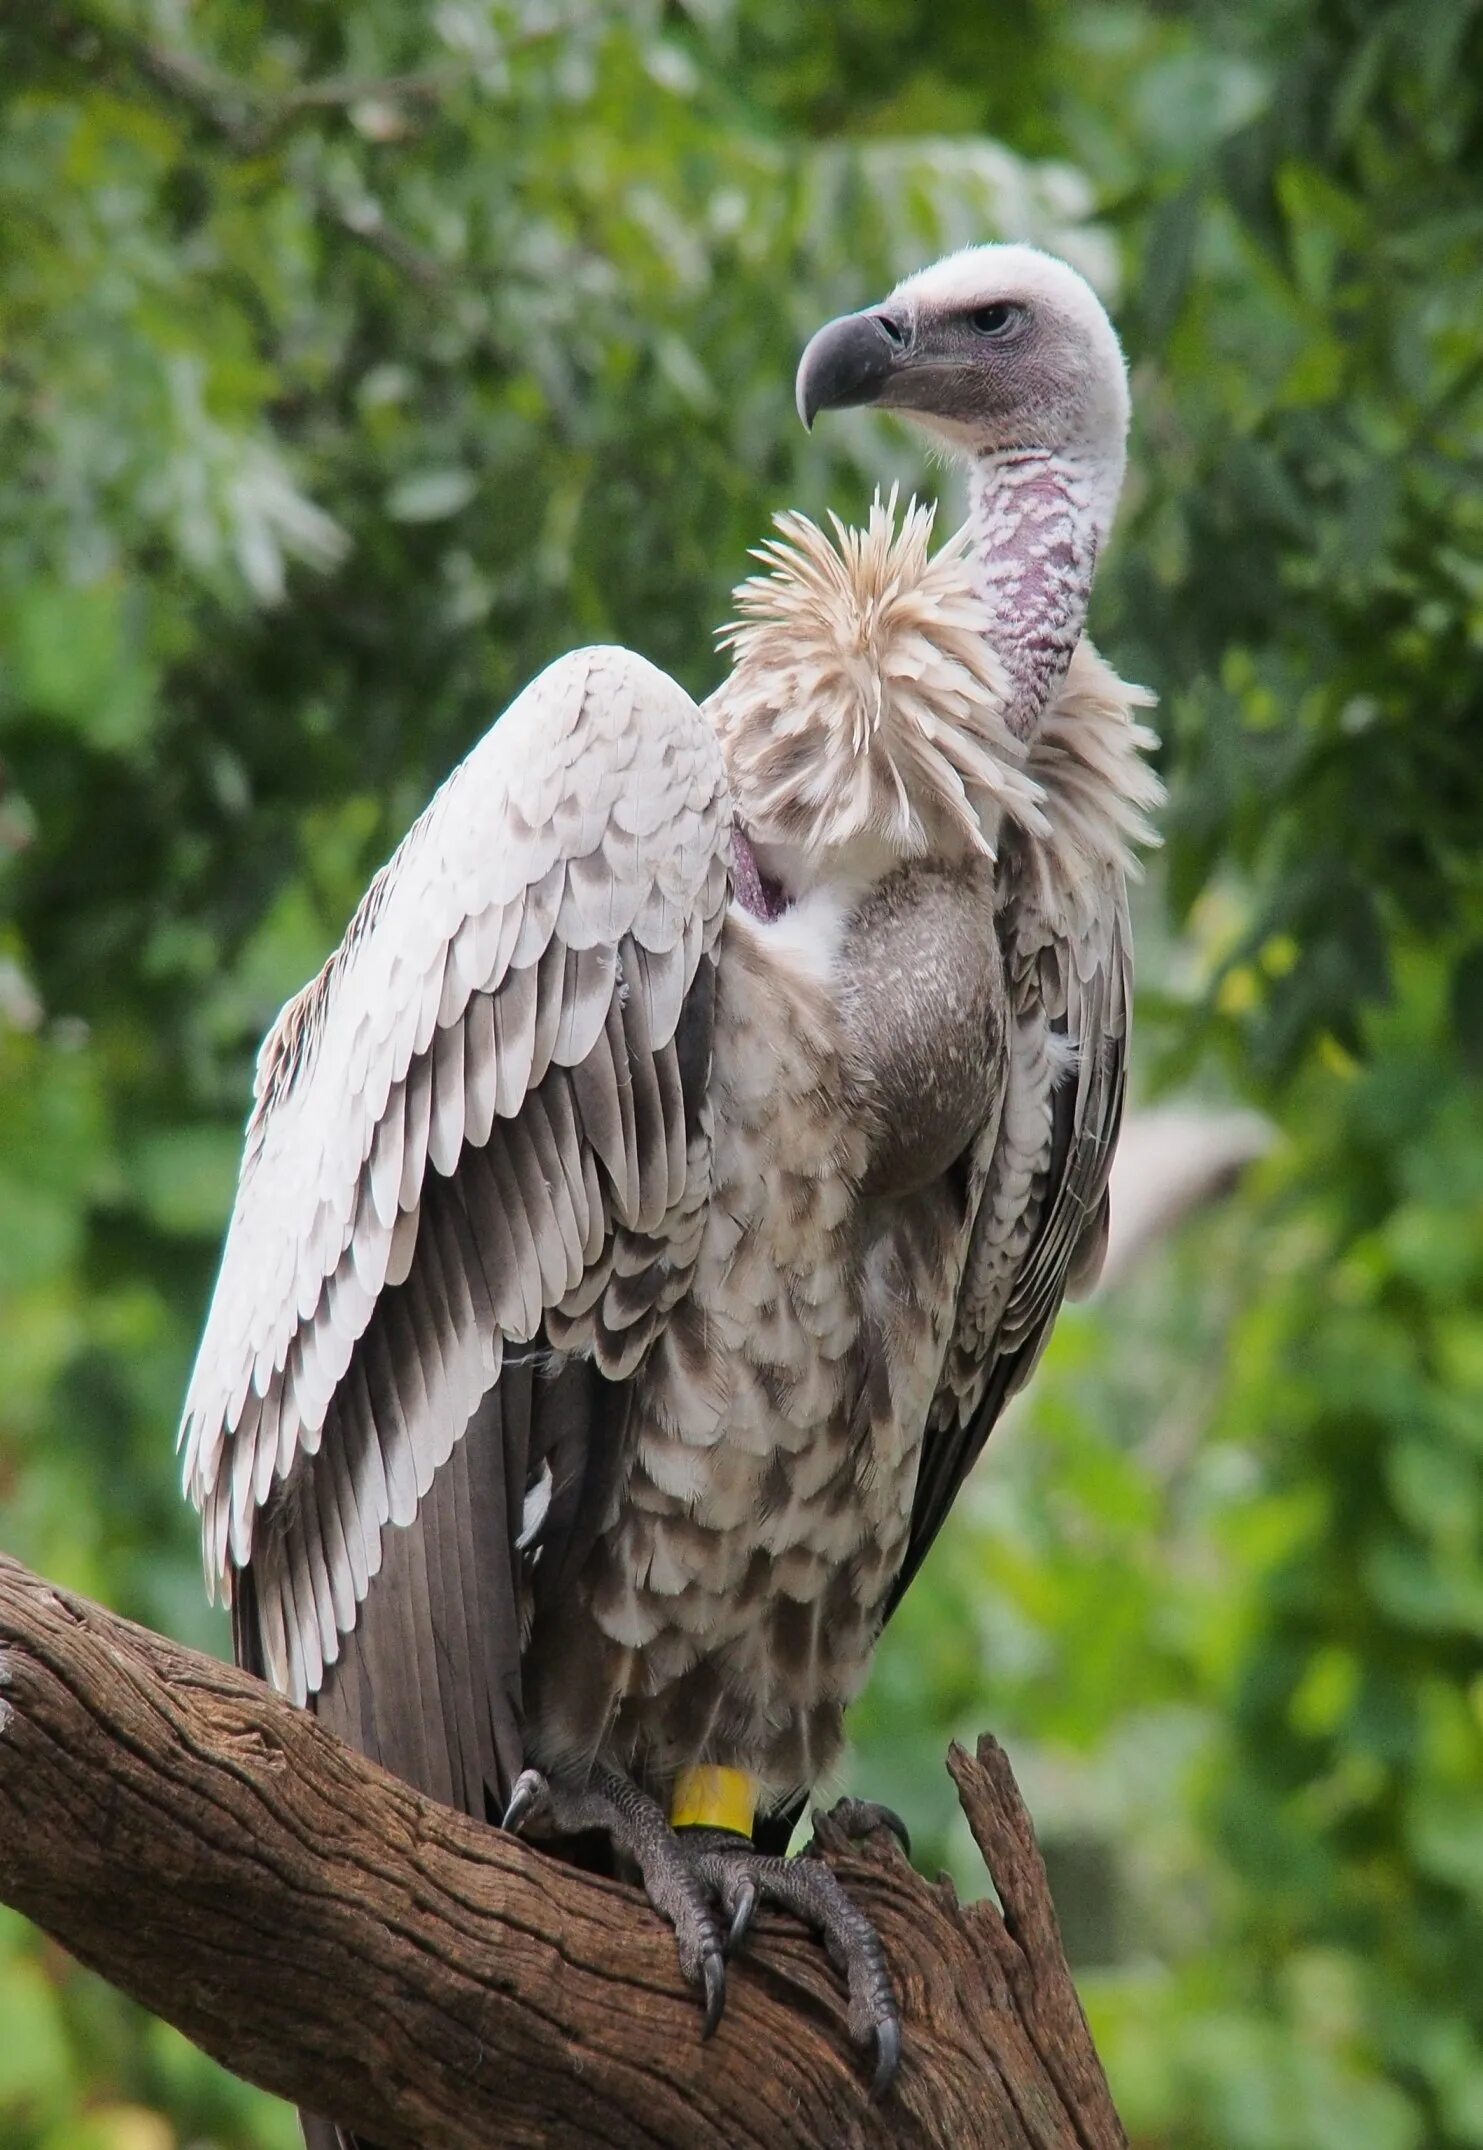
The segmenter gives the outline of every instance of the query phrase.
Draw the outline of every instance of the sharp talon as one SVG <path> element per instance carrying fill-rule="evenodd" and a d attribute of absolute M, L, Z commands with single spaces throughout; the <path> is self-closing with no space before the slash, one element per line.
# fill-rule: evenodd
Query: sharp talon
<path fill-rule="evenodd" d="M 718 2026 L 724 2009 L 726 1994 L 726 1974 L 724 1960 L 720 1952 L 709 1952 L 702 1960 L 702 1974 L 705 1996 L 705 2011 L 703 2037 L 709 2040 Z"/>
<path fill-rule="evenodd" d="M 872 2100 L 878 2103 L 884 2100 L 893 2085 L 899 2069 L 902 2053 L 902 2035 L 899 2020 L 893 2014 L 876 2023 L 875 2032 L 877 2058 L 871 2089 Z"/>
<path fill-rule="evenodd" d="M 733 1953 L 751 1926 L 756 1907 L 757 1895 L 755 1885 L 749 1880 L 743 1882 L 737 1892 L 730 1926 L 724 1947 L 724 1953 L 729 1956 Z"/>
<path fill-rule="evenodd" d="M 511 1796 L 503 1817 L 502 1826 L 507 1833 L 520 1833 L 525 1823 L 546 1804 L 549 1798 L 549 1789 L 545 1779 L 536 1770 L 525 1770 L 517 1779 L 512 1789 Z"/>

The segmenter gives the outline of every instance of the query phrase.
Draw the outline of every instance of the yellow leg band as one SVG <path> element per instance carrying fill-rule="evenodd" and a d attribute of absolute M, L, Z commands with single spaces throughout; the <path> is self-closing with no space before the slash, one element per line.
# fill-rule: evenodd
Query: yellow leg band
<path fill-rule="evenodd" d="M 681 1772 L 675 1784 L 670 1819 L 673 1827 L 705 1826 L 751 1835 L 757 1805 L 758 1783 L 748 1772 L 723 1766 L 703 1766 Z"/>

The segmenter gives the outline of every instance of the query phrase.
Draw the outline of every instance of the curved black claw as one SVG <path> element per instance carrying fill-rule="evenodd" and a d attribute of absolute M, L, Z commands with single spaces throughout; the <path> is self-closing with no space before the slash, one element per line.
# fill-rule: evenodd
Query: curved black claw
<path fill-rule="evenodd" d="M 899 2019 L 892 2017 L 878 2024 L 875 2032 L 877 2059 L 871 2087 L 871 2095 L 874 2102 L 882 2102 L 893 2085 L 899 2069 L 902 2055 L 902 2035 Z"/>
<path fill-rule="evenodd" d="M 714 2035 L 724 2011 L 726 1995 L 726 1971 L 723 1953 L 719 1951 L 704 1954 L 701 1966 L 705 2000 L 703 2036 L 707 2040 Z"/>
<path fill-rule="evenodd" d="M 515 1781 L 502 1821 L 502 1828 L 509 1833 L 520 1833 L 527 1822 L 548 1810 L 551 1804 L 551 1789 L 548 1781 L 538 1770 L 526 1769 Z"/>
<path fill-rule="evenodd" d="M 749 1877 L 742 1876 L 732 1892 L 728 1907 L 731 1911 L 731 1921 L 725 1942 L 725 1950 L 728 1957 L 735 1951 L 751 1926 L 755 1913 L 757 1901 L 757 1888 Z"/>

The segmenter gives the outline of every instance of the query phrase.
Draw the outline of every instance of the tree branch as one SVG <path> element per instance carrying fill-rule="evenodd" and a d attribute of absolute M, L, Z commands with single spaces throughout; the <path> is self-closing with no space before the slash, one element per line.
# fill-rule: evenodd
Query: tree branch
<path fill-rule="evenodd" d="M 1065 1965 L 1039 1853 L 1005 1758 L 991 1739 L 948 1763 L 1005 1908 L 960 1904 L 950 1883 L 927 1884 L 883 1841 L 861 1853 L 825 1824 L 823 1846 L 884 1939 L 902 1997 L 907 2055 L 898 2088 L 876 2109 L 848 2040 L 842 1994 L 820 1947 L 787 1920 L 763 1915 L 732 1972 L 727 2012 L 715 2040 L 702 2044 L 698 2003 L 678 1978 L 672 1941 L 634 1889 L 580 1873 L 410 1791 L 252 1679 L 58 1590 L 0 1556 L 0 1897 L 246 2079 L 351 2125 L 390 2150 L 426 2145 L 667 2150 L 717 2140 L 742 2150 L 974 2144 L 984 2150 L 1116 2150 L 1125 2143 Z"/>

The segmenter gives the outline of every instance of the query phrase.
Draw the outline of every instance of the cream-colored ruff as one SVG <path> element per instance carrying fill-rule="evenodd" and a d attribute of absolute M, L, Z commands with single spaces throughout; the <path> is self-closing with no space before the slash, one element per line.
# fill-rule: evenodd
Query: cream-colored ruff
<path fill-rule="evenodd" d="M 930 555 L 934 508 L 911 500 L 899 516 L 895 490 L 875 500 L 864 530 L 830 519 L 833 535 L 797 512 L 778 517 L 780 536 L 757 550 L 768 571 L 742 582 L 735 594 L 738 617 L 719 638 L 734 654 L 734 671 L 707 706 L 720 734 L 741 818 L 753 838 L 813 855 L 875 838 L 903 858 L 963 847 L 993 856 L 1006 821 L 1022 832 L 1050 914 L 1062 913 L 1105 865 L 1135 872 L 1133 847 L 1157 841 L 1145 818 L 1163 794 L 1143 756 L 1157 741 L 1134 714 L 1154 701 L 1147 690 L 1122 682 L 1085 638 L 1028 749 L 1004 723 L 1005 675 L 983 630 L 984 610 L 966 525 Z"/>
<path fill-rule="evenodd" d="M 963 848 L 991 853 L 1000 815 L 1007 810 L 1034 825 L 1039 814 L 1021 748 L 1003 723 L 1003 672 L 982 632 L 982 599 L 971 578 L 965 529 L 929 557 L 934 509 L 912 500 L 898 522 L 895 490 L 887 501 L 876 498 L 865 530 L 850 529 L 831 516 L 834 536 L 795 512 L 778 517 L 780 536 L 757 550 L 768 571 L 743 583 L 735 593 L 738 617 L 719 638 L 733 652 L 734 671 L 708 705 L 722 740 L 742 819 L 753 837 L 816 854 L 874 837 L 903 858 Z"/>

